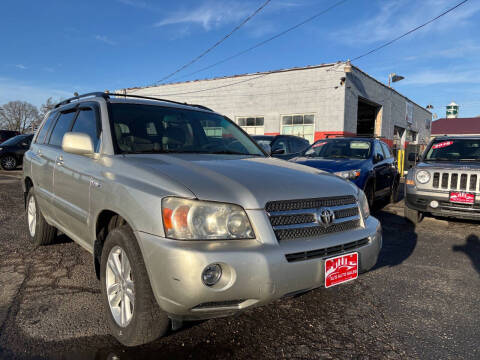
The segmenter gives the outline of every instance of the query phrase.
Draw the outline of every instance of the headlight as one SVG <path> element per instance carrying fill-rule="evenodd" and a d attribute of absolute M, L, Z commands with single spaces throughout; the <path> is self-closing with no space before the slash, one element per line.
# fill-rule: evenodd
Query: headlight
<path fill-rule="evenodd" d="M 425 170 L 421 170 L 416 173 L 416 179 L 419 183 L 423 184 L 427 183 L 430 179 L 430 177 L 431 177 L 429 172 Z"/>
<path fill-rule="evenodd" d="M 366 197 L 364 192 L 361 190 L 359 190 L 359 195 L 358 197 L 360 210 L 362 214 L 362 216 L 364 220 L 368 218 L 370 215 L 370 211 L 368 201 Z"/>
<path fill-rule="evenodd" d="M 351 170 L 336 172 L 334 174 L 343 178 L 351 180 L 357 179 L 360 175 L 361 174 L 361 170 L 359 169 L 355 170 Z"/>
<path fill-rule="evenodd" d="M 220 203 L 185 199 L 173 197 L 165 197 L 162 202 L 162 211 L 163 221 L 166 237 L 181 240 L 215 240 L 238 239 L 250 239 L 254 238 L 254 233 L 249 220 L 244 210 L 238 205 Z"/>

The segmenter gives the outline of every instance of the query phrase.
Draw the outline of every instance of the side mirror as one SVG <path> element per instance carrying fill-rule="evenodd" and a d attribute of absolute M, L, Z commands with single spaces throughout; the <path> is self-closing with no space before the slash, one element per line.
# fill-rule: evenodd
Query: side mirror
<path fill-rule="evenodd" d="M 408 161 L 413 162 L 418 162 L 419 158 L 419 155 L 415 153 L 409 153 L 408 156 Z"/>
<path fill-rule="evenodd" d="M 281 148 L 275 148 L 277 149 L 273 149 L 271 152 L 272 156 L 273 155 L 285 154 L 285 149 Z"/>
<path fill-rule="evenodd" d="M 262 149 L 269 155 L 271 155 L 272 151 L 270 144 L 267 144 L 263 142 L 259 144 Z"/>
<path fill-rule="evenodd" d="M 62 148 L 65 152 L 79 155 L 90 156 L 94 154 L 93 144 L 90 136 L 84 133 L 71 132 L 67 132 L 64 136 L 62 142 Z"/>

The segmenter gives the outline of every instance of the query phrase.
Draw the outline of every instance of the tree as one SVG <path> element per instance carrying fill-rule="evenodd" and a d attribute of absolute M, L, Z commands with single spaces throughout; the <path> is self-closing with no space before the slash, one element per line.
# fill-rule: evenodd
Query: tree
<path fill-rule="evenodd" d="M 6 104 L 2 105 L 0 112 L 0 128 L 4 129 L 17 131 L 21 133 L 24 133 L 32 129 L 32 125 L 35 125 L 39 118 L 39 113 L 37 108 L 33 105 L 27 102 L 23 101 L 11 101 Z"/>
<path fill-rule="evenodd" d="M 40 106 L 39 113 L 40 121 L 43 120 L 43 119 L 48 112 L 49 111 L 53 109 L 56 103 L 60 102 L 62 100 L 55 100 L 51 97 L 49 97 L 46 101 L 45 103 Z"/>

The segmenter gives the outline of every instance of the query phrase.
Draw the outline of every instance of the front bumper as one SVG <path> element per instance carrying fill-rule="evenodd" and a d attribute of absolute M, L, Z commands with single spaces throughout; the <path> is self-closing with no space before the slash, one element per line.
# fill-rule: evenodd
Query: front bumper
<path fill-rule="evenodd" d="M 448 191 L 434 190 L 425 190 L 419 189 L 415 186 L 407 184 L 405 192 L 405 204 L 408 208 L 423 212 L 430 213 L 435 216 L 451 217 L 465 219 L 480 220 L 480 196 L 476 193 L 474 205 L 464 204 L 459 204 L 450 202 L 450 192 Z M 439 205 L 436 209 L 430 206 L 432 201 L 437 201 Z"/>
<path fill-rule="evenodd" d="M 292 262 L 287 261 L 286 255 L 301 252 L 347 244 L 364 239 L 361 246 L 339 253 L 359 252 L 359 273 L 364 272 L 375 266 L 382 244 L 381 226 L 377 219 L 370 216 L 366 222 L 366 226 L 352 231 L 331 234 L 317 238 L 301 239 L 278 242 L 271 229 L 255 229 L 257 236 L 263 240 L 197 241 L 175 241 L 140 232 L 135 232 L 142 251 L 154 294 L 160 307 L 173 318 L 181 320 L 193 320 L 227 316 L 254 306 L 262 305 L 279 298 L 304 292 L 324 285 L 324 259 L 332 256 Z M 202 270 L 211 263 L 221 264 L 223 272 L 221 281 L 212 287 L 205 286 L 201 279 Z M 262 216 L 261 212 L 249 211 L 249 217 Z"/>

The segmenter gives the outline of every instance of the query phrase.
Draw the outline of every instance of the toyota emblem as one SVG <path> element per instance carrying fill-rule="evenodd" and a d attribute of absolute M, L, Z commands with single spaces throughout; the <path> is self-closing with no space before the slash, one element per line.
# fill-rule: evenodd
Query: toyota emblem
<path fill-rule="evenodd" d="M 334 213 L 331 209 L 327 208 L 320 208 L 317 212 L 317 222 L 320 224 L 325 228 L 330 226 L 333 222 L 335 218 L 335 214 Z"/>

